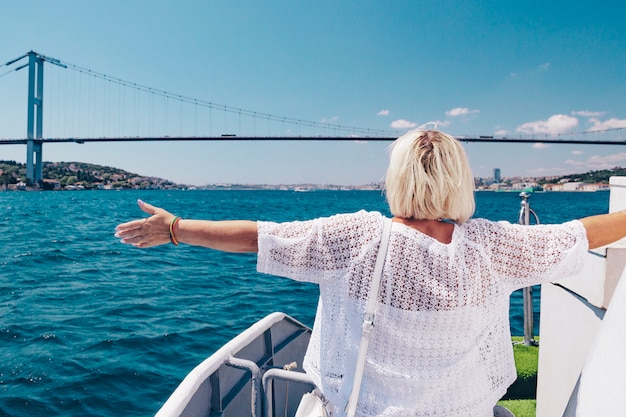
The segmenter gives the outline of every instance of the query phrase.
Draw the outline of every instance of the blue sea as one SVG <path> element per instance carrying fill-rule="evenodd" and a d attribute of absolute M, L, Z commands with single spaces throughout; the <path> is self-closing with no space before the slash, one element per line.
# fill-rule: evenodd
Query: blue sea
<path fill-rule="evenodd" d="M 381 191 L 161 191 L 0 192 L 0 380 L 0 416 L 152 416 L 189 371 L 228 340 L 270 312 L 283 311 L 310 325 L 313 321 L 318 294 L 316 286 L 256 273 L 254 254 L 226 254 L 200 248 L 170 245 L 144 250 L 120 244 L 113 235 L 116 224 L 144 216 L 135 203 L 139 198 L 186 218 L 287 220 L 299 220 L 364 209 L 389 213 Z M 589 193 L 534 193 L 529 201 L 543 223 L 554 223 L 608 211 L 609 192 Z M 520 205 L 518 193 L 477 192 L 477 217 L 516 222 Z M 511 322 L 512 334 L 522 334 L 521 293 L 512 295 Z"/>

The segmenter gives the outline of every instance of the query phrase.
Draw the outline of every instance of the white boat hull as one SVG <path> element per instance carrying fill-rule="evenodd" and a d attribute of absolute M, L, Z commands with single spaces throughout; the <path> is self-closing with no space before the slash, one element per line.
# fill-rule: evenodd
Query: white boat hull
<path fill-rule="evenodd" d="M 237 336 L 192 370 L 185 378 L 158 412 L 156 417 L 204 417 L 211 416 L 236 417 L 293 416 L 303 394 L 312 390 L 314 386 L 301 367 L 303 358 L 310 338 L 311 329 L 283 313 L 272 313 Z M 285 370 L 284 367 L 294 363 L 298 364 L 291 370 Z"/>

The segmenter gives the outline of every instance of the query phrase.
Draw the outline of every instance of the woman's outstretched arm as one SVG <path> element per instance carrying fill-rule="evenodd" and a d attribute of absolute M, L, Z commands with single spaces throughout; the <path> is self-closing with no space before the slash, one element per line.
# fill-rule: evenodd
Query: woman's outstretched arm
<path fill-rule="evenodd" d="M 611 213 L 593 216 L 580 219 L 586 230 L 589 246 L 589 250 L 610 244 L 626 236 L 626 212 L 621 211 Z"/>
<path fill-rule="evenodd" d="M 221 221 L 193 220 L 182 219 L 174 223 L 173 232 L 177 242 L 229 252 L 258 252 L 258 230 L 256 222 L 244 220 Z M 121 238 L 121 242 L 142 248 L 157 246 L 171 242 L 170 229 L 175 216 L 167 211 L 138 200 L 139 207 L 145 212 L 151 215 L 150 217 L 121 224 L 117 226 L 115 236 Z"/>

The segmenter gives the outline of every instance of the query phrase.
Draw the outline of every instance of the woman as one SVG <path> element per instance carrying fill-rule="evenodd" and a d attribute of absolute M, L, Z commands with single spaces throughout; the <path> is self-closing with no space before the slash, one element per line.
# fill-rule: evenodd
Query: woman
<path fill-rule="evenodd" d="M 377 304 L 376 326 L 372 334 L 357 412 L 361 416 L 411 416 L 482 417 L 493 416 L 493 407 L 516 377 L 509 328 L 509 296 L 514 290 L 575 274 L 581 268 L 586 250 L 607 244 L 626 236 L 626 214 L 619 212 L 555 225 L 523 226 L 477 219 L 468 220 L 474 212 L 473 176 L 462 146 L 453 137 L 438 131 L 414 131 L 399 138 L 392 146 L 386 181 L 386 195 L 394 221 Z M 365 304 L 385 218 L 380 213 L 363 211 L 301 222 L 275 223 L 270 222 L 181 220 L 166 211 L 140 202 L 140 208 L 152 217 L 118 225 L 116 235 L 122 242 L 143 248 L 178 241 L 230 252 L 258 252 L 257 269 L 262 272 L 320 284 L 320 300 L 304 366 L 323 394 L 335 405 L 335 415 L 342 415 L 351 390 Z"/>

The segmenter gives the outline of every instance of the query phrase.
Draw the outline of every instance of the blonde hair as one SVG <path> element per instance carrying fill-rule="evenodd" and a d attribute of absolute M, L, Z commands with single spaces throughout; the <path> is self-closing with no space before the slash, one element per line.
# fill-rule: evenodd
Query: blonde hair
<path fill-rule="evenodd" d="M 474 188 L 474 178 L 466 155 L 460 143 L 450 135 L 434 130 L 419 130 L 406 133 L 391 144 L 390 161 L 386 177 L 386 196 L 392 214 L 399 217 L 417 219 L 449 219 L 461 224 L 471 217 L 475 211 Z"/>

